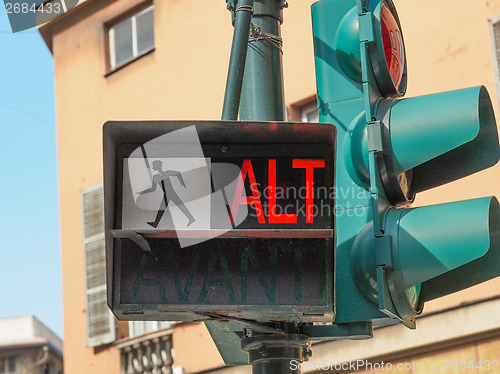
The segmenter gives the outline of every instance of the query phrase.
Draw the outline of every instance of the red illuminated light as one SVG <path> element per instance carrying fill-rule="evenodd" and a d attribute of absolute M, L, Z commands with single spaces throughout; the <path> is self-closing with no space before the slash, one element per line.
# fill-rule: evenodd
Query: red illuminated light
<path fill-rule="evenodd" d="M 381 6 L 381 26 L 383 46 L 387 65 L 391 77 L 395 87 L 398 89 L 403 77 L 405 59 L 405 55 L 401 31 L 398 24 L 393 14 L 384 1 Z"/>

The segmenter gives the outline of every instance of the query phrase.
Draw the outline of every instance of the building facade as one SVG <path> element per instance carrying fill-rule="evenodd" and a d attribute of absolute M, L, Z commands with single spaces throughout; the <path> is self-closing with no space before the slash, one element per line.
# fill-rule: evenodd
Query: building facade
<path fill-rule="evenodd" d="M 6 318 L 0 320 L 0 373 L 5 374 L 63 374 L 63 349 L 61 339 L 36 318 L 32 316 L 14 318 Z"/>
<path fill-rule="evenodd" d="M 248 367 L 226 368 L 203 324 L 190 323 L 176 324 L 117 322 L 106 308 L 102 182 L 102 125 L 109 120 L 215 120 L 220 119 L 232 36 L 231 20 L 223 2 L 201 2 L 170 0 L 81 0 L 78 5 L 63 15 L 40 27 L 40 31 L 54 57 L 58 148 L 65 343 L 65 371 L 74 374 L 83 373 L 201 372 L 211 370 L 218 372 L 250 372 Z M 400 372 L 434 372 L 436 361 L 440 371 L 455 370 L 454 362 L 494 361 L 500 357 L 500 278 L 429 303 L 417 321 L 417 330 L 410 331 L 400 325 L 375 330 L 375 339 L 358 342 L 331 342 L 318 344 L 313 349 L 314 355 L 303 371 L 319 371 L 322 363 L 332 364 L 330 369 L 341 371 L 361 371 L 382 369 L 378 367 L 349 367 L 341 364 L 364 359 L 371 363 L 391 362 L 402 365 Z M 418 3 L 408 0 L 394 0 L 403 27 L 408 64 L 408 97 L 484 84 L 489 89 L 497 117 L 500 49 L 500 0 L 474 1 L 423 0 Z M 284 10 L 283 45 L 285 97 L 289 119 L 294 121 L 315 120 L 315 77 L 309 0 L 294 1 Z M 426 205 L 500 194 L 500 164 L 480 173 L 418 195 L 414 205 Z M 491 371 L 477 365 L 466 370 L 477 373 Z"/>

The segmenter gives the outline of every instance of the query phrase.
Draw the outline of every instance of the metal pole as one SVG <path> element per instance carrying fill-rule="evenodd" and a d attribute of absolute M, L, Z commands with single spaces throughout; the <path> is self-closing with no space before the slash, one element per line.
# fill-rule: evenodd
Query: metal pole
<path fill-rule="evenodd" d="M 253 16 L 243 82 L 243 90 L 240 105 L 240 119 L 244 121 L 284 121 L 284 111 L 282 61 L 282 49 L 281 30 L 283 8 L 288 7 L 285 0 L 255 0 Z"/>
<path fill-rule="evenodd" d="M 231 9 L 234 13 L 234 31 L 229 65 L 226 86 L 222 116 L 222 120 L 237 120 L 238 116 L 242 85 L 244 71 L 249 37 L 250 27 L 253 11 L 254 0 L 240 0 L 241 3 L 235 9 Z"/>
<path fill-rule="evenodd" d="M 288 4 L 283 0 L 255 0 L 254 11 L 251 28 L 245 68 L 240 106 L 240 121 L 284 121 L 284 102 L 281 29 L 283 10 Z M 310 343 L 305 336 L 293 333 L 285 334 L 265 334 L 242 337 L 241 346 L 243 351 L 248 352 L 253 374 L 301 374 L 301 363 L 308 360 L 311 354 Z"/>
<path fill-rule="evenodd" d="M 308 360 L 312 353 L 310 349 L 310 342 L 305 336 L 297 334 L 267 334 L 253 337 L 247 337 L 242 340 L 241 348 L 249 354 L 249 361 L 252 366 L 252 374 L 300 374 L 303 362 Z"/>
<path fill-rule="evenodd" d="M 242 1 L 242 6 L 253 5 L 253 18 L 245 11 L 240 16 L 237 7 L 235 13 L 235 26 L 222 119 L 235 120 L 237 116 L 239 107 L 240 121 L 284 121 L 284 111 L 282 61 L 282 43 L 280 29 L 282 21 L 282 9 L 288 5 L 285 0 L 238 0 L 229 3 L 233 4 Z M 246 334 L 241 341 L 241 347 L 243 351 L 248 352 L 253 374 L 301 374 L 301 364 L 311 356 L 310 343 L 306 336 L 295 333 L 284 333 L 251 335 L 251 330 L 246 329 Z M 246 60 L 242 54 L 245 48 L 243 42 L 250 45 L 246 51 Z M 240 74 L 244 67 L 243 86 L 241 86 Z M 251 21 L 249 39 L 248 30 Z M 239 96 L 241 90 L 241 101 Z"/>

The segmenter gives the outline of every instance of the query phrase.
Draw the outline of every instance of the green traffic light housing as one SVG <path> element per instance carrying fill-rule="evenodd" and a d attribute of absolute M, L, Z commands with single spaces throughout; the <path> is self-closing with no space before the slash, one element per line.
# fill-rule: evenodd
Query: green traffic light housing
<path fill-rule="evenodd" d="M 377 160 L 382 184 L 387 201 L 394 206 L 413 202 L 416 193 L 456 180 L 494 165 L 499 161 L 500 153 L 496 122 L 489 94 L 484 86 L 480 86 L 411 98 L 399 99 L 382 99 L 377 103 L 376 118 L 380 121 L 379 134 L 382 150 L 377 156 Z M 370 184 L 368 158 L 368 128 L 363 114 L 354 120 L 349 127 L 350 135 L 345 138 L 344 150 L 347 154 L 347 169 L 353 180 L 368 189 Z"/>
<path fill-rule="evenodd" d="M 385 216 L 386 240 L 374 238 L 372 223 L 367 224 L 356 238 L 353 247 L 351 265 L 358 290 L 368 299 L 384 308 L 387 301 L 379 297 L 385 295 L 389 296 L 394 307 L 400 317 L 405 318 L 418 314 L 422 309 L 423 303 L 475 285 L 500 275 L 500 210 L 498 200 L 493 197 L 489 197 L 407 209 L 389 209 Z"/>
<path fill-rule="evenodd" d="M 312 5 L 313 28 L 320 122 L 334 123 L 338 131 L 336 186 L 338 193 L 336 203 L 337 264 L 345 264 L 336 268 L 336 325 L 368 321 L 379 326 L 401 322 L 411 328 L 415 327 L 415 315 L 421 312 L 425 302 L 475 285 L 500 275 L 500 211 L 497 199 L 492 197 L 414 208 L 409 207 L 417 193 L 457 180 L 495 165 L 500 157 L 499 139 L 491 100 L 485 87 L 481 86 L 403 99 L 407 86 L 407 63 L 401 25 L 392 0 L 321 0 Z"/>
<path fill-rule="evenodd" d="M 386 125 L 383 129 L 391 157 L 388 157 L 389 152 L 383 151 L 383 156 L 378 158 L 382 181 L 385 190 L 393 205 L 411 202 L 416 193 L 456 180 L 494 165 L 499 161 L 499 145 L 495 118 L 490 98 L 484 86 L 459 90 L 387 102 L 380 103 L 377 116 Z M 408 174 L 406 192 L 398 195 L 398 190 L 391 193 L 389 185 L 398 186 L 394 181 L 402 173 Z"/>

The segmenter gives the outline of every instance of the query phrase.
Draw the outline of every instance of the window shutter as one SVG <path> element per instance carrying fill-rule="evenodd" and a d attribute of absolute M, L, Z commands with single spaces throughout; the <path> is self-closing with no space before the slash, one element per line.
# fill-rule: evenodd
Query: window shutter
<path fill-rule="evenodd" d="M 497 97 L 500 102 L 500 16 L 495 18 L 489 21 L 490 31 L 490 37 L 492 49 L 493 61 L 493 65 L 494 69 L 496 86 Z"/>
<path fill-rule="evenodd" d="M 100 185 L 82 191 L 83 225 L 83 238 L 85 277 L 85 286 L 87 337 L 87 345 L 93 347 L 112 342 L 116 339 L 116 333 L 115 318 L 107 306 L 106 291 L 106 275 L 105 252 L 104 223 L 104 210 L 103 187 Z"/>
<path fill-rule="evenodd" d="M 498 77 L 499 73 L 500 49 L 500 22 L 498 21 L 493 24 L 493 33 L 495 50 L 494 50 L 496 62 L 496 73 Z"/>

